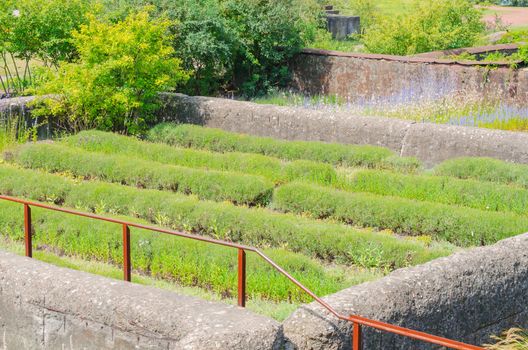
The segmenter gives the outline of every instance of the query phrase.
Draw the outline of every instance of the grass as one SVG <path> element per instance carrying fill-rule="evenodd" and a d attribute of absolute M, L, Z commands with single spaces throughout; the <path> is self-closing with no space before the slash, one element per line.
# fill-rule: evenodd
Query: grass
<path fill-rule="evenodd" d="M 528 131 L 528 109 L 511 106 L 501 101 L 488 98 L 484 100 L 478 96 L 469 94 L 449 95 L 435 90 L 422 92 L 418 95 L 407 92 L 387 98 L 381 98 L 373 100 L 357 100 L 333 96 L 316 95 L 312 96 L 306 96 L 297 93 L 281 91 L 253 100 L 253 102 L 261 104 L 270 104 L 284 106 L 293 106 L 326 111 L 342 111 L 354 115 L 394 118 L 413 121 L 497 129 L 515 131 Z"/>
<path fill-rule="evenodd" d="M 151 141 L 192 148 L 205 149 L 217 152 L 238 152 L 262 154 L 288 160 L 308 160 L 344 166 L 383 167 L 385 160 L 394 156 L 394 152 L 382 147 L 350 145 L 310 141 L 289 141 L 263 137 L 252 136 L 223 131 L 223 130 L 183 124 L 179 125 L 170 123 L 157 125 L 149 132 L 148 137 Z"/>
<path fill-rule="evenodd" d="M 424 202 L 394 197 L 381 196 L 365 193 L 351 193 L 303 183 L 292 183 L 279 187 L 274 194 L 273 205 L 282 211 L 300 214 L 308 214 L 316 219 L 331 218 L 349 224 L 385 229 L 389 229 L 399 234 L 412 235 L 425 235 L 450 242 L 456 245 L 465 247 L 492 244 L 502 239 L 520 234 L 528 230 L 528 217 L 509 213 L 492 212 L 428 202 Z"/>
<path fill-rule="evenodd" d="M 276 158 L 261 155 L 236 152 L 222 153 L 198 150 L 142 141 L 138 139 L 100 131 L 84 131 L 78 134 L 62 139 L 63 144 L 93 152 L 97 152 L 109 155 L 118 155 L 143 159 L 168 164 L 194 168 L 236 172 L 262 176 L 272 181 L 276 184 L 294 180 L 303 179 L 323 184 L 330 183 L 335 180 L 336 172 L 330 165 L 302 160 L 303 161 L 286 162 Z"/>
<path fill-rule="evenodd" d="M 370 232 L 335 223 L 313 220 L 289 214 L 277 213 L 267 209 L 237 207 L 230 204 L 201 201 L 193 197 L 153 190 L 141 190 L 125 186 L 95 182 L 89 183 L 75 183 L 61 177 L 40 172 L 20 169 L 4 165 L 0 167 L 0 193 L 44 201 L 53 202 L 87 211 L 123 215 L 140 218 L 159 225 L 190 232 L 257 246 L 283 248 L 331 263 L 340 263 L 365 267 L 388 267 L 392 268 L 412 265 L 425 262 L 452 252 L 453 247 L 436 244 L 430 245 L 415 239 L 406 239 L 383 233 Z"/>
<path fill-rule="evenodd" d="M 69 172 L 74 175 L 88 179 L 99 179 L 104 181 L 145 188 L 161 189 L 188 194 L 195 194 L 201 199 L 208 199 L 218 201 L 231 201 L 238 204 L 255 205 L 265 205 L 269 202 L 273 189 L 273 183 L 260 177 L 236 173 L 221 172 L 167 165 L 155 162 L 135 159 L 119 156 L 99 154 L 54 144 L 33 143 L 19 147 L 12 154 L 12 160 L 25 167 L 36 169 L 43 169 L 49 172 Z"/>
<path fill-rule="evenodd" d="M 437 166 L 434 170 L 434 174 L 444 176 L 449 176 L 464 179 L 474 179 L 482 181 L 488 181 L 498 183 L 518 185 L 528 189 L 528 165 L 511 163 L 491 158 L 479 158 L 463 157 L 445 161 Z"/>
<path fill-rule="evenodd" d="M 484 347 L 489 350 L 524 350 L 528 349 L 528 330 L 517 328 L 513 328 L 503 333 L 500 337 L 495 336 L 491 337 L 498 343 L 492 344 L 488 344 Z"/>
<path fill-rule="evenodd" d="M 340 189 L 357 192 L 367 192 L 387 196 L 394 196 L 422 201 L 427 201 L 452 205 L 458 205 L 482 210 L 497 211 L 509 211 L 523 215 L 528 214 L 528 190 L 517 186 L 493 183 L 483 181 L 458 179 L 446 176 L 414 175 L 401 174 L 388 171 L 360 170 L 343 171 L 335 186 Z"/>
<path fill-rule="evenodd" d="M 135 272 L 153 277 L 175 282 L 182 286 L 197 287 L 228 298 L 235 297 L 237 289 L 237 251 L 233 249 L 132 228 L 131 237 L 132 260 Z M 108 263 L 118 266 L 122 266 L 122 249 L 120 227 L 114 224 L 33 208 L 33 217 L 34 245 L 60 256 L 73 257 L 85 260 Z M 380 275 L 381 270 L 371 270 L 324 264 L 308 257 L 280 249 L 265 249 L 265 253 L 313 290 L 320 295 L 325 295 Z M 279 301 L 302 302 L 310 301 L 310 298 L 256 255 L 248 254 L 247 295 L 252 299 Z M 1 202 L 0 206 L 1 230 L 12 242 L 23 242 L 23 218 L 20 204 Z M 137 219 L 122 217 L 126 220 L 138 222 Z"/>

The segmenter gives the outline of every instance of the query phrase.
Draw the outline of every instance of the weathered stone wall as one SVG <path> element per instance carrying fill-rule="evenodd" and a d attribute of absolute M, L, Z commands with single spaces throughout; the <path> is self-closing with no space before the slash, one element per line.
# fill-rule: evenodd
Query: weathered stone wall
<path fill-rule="evenodd" d="M 423 161 L 426 166 L 432 166 L 446 159 L 464 156 L 485 156 L 520 163 L 528 163 L 528 133 L 512 132 L 477 128 L 412 122 L 389 118 L 355 116 L 345 112 L 312 110 L 299 108 L 272 106 L 223 99 L 202 97 L 192 97 L 176 94 L 163 94 L 164 107 L 160 113 L 160 119 L 204 125 L 231 131 L 291 140 L 309 140 L 355 144 L 367 144 L 388 147 L 403 156 L 414 156 Z"/>
<path fill-rule="evenodd" d="M 157 289 L 124 282 L 57 267 L 27 258 L 0 251 L 0 348 L 7 350 L 30 349 L 159 349 L 167 350 L 186 349 L 279 349 L 283 341 L 282 328 L 277 322 L 237 307 L 210 302 Z"/>
<path fill-rule="evenodd" d="M 293 73 L 292 88 L 306 94 L 327 94 L 340 96 L 354 103 L 407 103 L 428 99 L 438 99 L 460 94 L 475 96 L 484 99 L 490 97 L 517 106 L 528 106 L 528 69 L 510 69 L 509 64 L 497 62 L 496 68 L 488 68 L 489 62 L 457 61 L 427 57 L 407 57 L 384 55 L 358 54 L 310 49 L 306 49 L 290 63 Z"/>
<path fill-rule="evenodd" d="M 206 301 L 169 292 L 57 267 L 31 259 L 0 251 L 0 349 L 214 349 L 322 349 L 327 350 L 350 349 L 351 328 L 348 323 L 338 321 L 315 303 L 301 307 L 282 324 L 240 308 Z M 489 342 L 489 337 L 513 326 L 528 327 L 528 233 L 486 247 L 471 249 L 415 267 L 397 270 L 385 278 L 346 289 L 324 299 L 340 313 L 358 315 L 475 344 Z M 428 344 L 363 328 L 364 350 L 434 349 Z"/>
<path fill-rule="evenodd" d="M 505 131 L 467 127 L 412 122 L 390 118 L 356 116 L 344 111 L 329 111 L 315 110 L 293 107 L 283 107 L 207 97 L 192 97 L 184 95 L 167 93 L 161 95 L 163 107 L 159 113 L 159 121 L 174 121 L 196 124 L 260 136 L 266 136 L 290 140 L 303 140 L 376 145 L 389 148 L 402 156 L 414 156 L 421 160 L 426 166 L 430 167 L 447 159 L 464 156 L 490 157 L 518 163 L 528 163 L 528 133 Z M 0 115 L 7 110 L 11 112 L 19 110 L 26 111 L 26 99 L 14 101 L 6 100 L 0 102 Z M 53 128 L 47 125 L 38 130 L 43 137 L 53 134 Z"/>
<path fill-rule="evenodd" d="M 344 314 L 351 313 L 429 333 L 475 344 L 483 344 L 492 341 L 489 337 L 513 326 L 528 327 L 528 233 L 498 243 L 492 246 L 473 249 L 442 258 L 420 266 L 398 270 L 383 279 L 353 287 L 324 298 L 331 305 Z M 332 350 L 351 349 L 351 326 L 346 322 L 339 322 L 316 304 L 309 304 L 299 309 L 283 323 L 289 349 Z M 376 331 L 363 327 L 364 349 L 381 349 L 385 350 L 406 349 L 434 349 L 431 345 Z"/>
<path fill-rule="evenodd" d="M 31 115 L 28 104 L 36 98 L 32 96 L 28 96 L 26 97 L 18 97 L 7 99 L 0 99 L 0 124 L 6 123 L 7 119 L 10 119 L 12 124 L 16 120 L 16 129 L 23 132 L 32 127 L 37 126 L 38 132 L 38 137 L 44 139 L 53 137 L 53 124 L 48 122 L 44 123 L 44 118 L 38 118 Z"/>

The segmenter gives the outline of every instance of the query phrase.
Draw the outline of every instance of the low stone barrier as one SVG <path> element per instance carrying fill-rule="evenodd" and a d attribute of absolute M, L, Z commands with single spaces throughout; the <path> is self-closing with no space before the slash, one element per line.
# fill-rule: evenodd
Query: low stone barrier
<path fill-rule="evenodd" d="M 164 107 L 160 113 L 161 120 L 174 121 L 197 124 L 260 136 L 266 136 L 290 140 L 304 140 L 376 145 L 390 148 L 402 156 L 415 156 L 429 167 L 447 159 L 464 156 L 490 157 L 518 163 L 528 163 L 528 133 L 504 131 L 470 127 L 443 125 L 428 123 L 418 123 L 390 118 L 356 116 L 344 111 L 313 110 L 296 107 L 283 107 L 207 97 L 193 97 L 177 94 L 163 94 Z"/>
<path fill-rule="evenodd" d="M 53 266 L 42 262 L 0 251 L 0 349 L 210 349 L 279 349 L 283 342 L 282 330 L 279 323 L 237 307 L 207 301 L 170 292 Z"/>
<path fill-rule="evenodd" d="M 475 344 L 483 344 L 492 341 L 489 337 L 513 326 L 528 327 L 528 233 L 489 246 L 468 250 L 418 266 L 397 270 L 385 278 L 346 289 L 323 299 L 343 314 L 351 313 L 429 333 Z M 349 323 L 338 321 L 317 304 L 313 303 L 300 308 L 283 323 L 288 349 L 334 350 L 351 348 L 351 327 Z M 364 349 L 382 349 L 386 350 L 405 349 L 436 349 L 431 345 L 363 327 Z"/>
<path fill-rule="evenodd" d="M 314 110 L 297 107 L 285 107 L 209 97 L 193 97 L 180 94 L 165 93 L 161 95 L 162 104 L 158 121 L 170 121 L 196 124 L 259 136 L 265 136 L 289 140 L 300 140 L 334 142 L 349 144 L 365 144 L 386 147 L 400 155 L 418 157 L 428 168 L 448 159 L 465 156 L 490 157 L 517 163 L 528 163 L 528 133 L 507 131 L 470 127 L 413 122 L 391 118 L 357 116 L 345 111 Z M 18 99 L 0 100 L 0 115 L 22 111 L 28 117 L 26 104 L 32 97 Z M 39 130 L 39 136 L 44 138 L 53 134 L 53 127 L 46 125 Z"/>

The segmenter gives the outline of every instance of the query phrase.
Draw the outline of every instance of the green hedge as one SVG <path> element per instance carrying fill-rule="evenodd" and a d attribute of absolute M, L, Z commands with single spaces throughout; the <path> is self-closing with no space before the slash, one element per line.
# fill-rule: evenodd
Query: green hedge
<path fill-rule="evenodd" d="M 238 204 L 257 205 L 267 205 L 270 199 L 274 187 L 273 183 L 260 177 L 235 173 L 231 173 L 188 168 L 163 164 L 131 158 L 94 153 L 59 145 L 38 143 L 22 145 L 14 153 L 14 161 L 27 168 L 42 169 L 51 172 L 70 172 L 74 175 L 89 178 L 96 178 L 105 181 L 135 186 L 145 188 L 168 190 L 188 194 L 194 194 L 203 199 L 209 199 L 217 201 L 231 201 Z"/>
<path fill-rule="evenodd" d="M 434 170 L 435 175 L 443 175 L 466 179 L 475 179 L 479 180 L 519 185 L 519 186 L 528 187 L 528 165 L 511 163 L 491 158 L 477 158 L 465 157 L 448 160 L 437 166 Z"/>
<path fill-rule="evenodd" d="M 424 201 L 465 206 L 483 210 L 498 211 L 510 211 L 520 214 L 528 214 L 528 190 L 512 186 L 473 180 L 463 180 L 450 177 L 405 175 L 386 171 L 362 170 L 356 172 L 336 186 L 343 189 L 358 192 L 368 192 L 383 195 L 389 195 Z"/>
<path fill-rule="evenodd" d="M 200 287 L 227 297 L 237 295 L 237 250 L 132 228 L 131 234 L 131 258 L 133 269 L 137 272 L 146 273 L 152 276 L 176 281 L 179 285 Z M 119 225 L 57 213 L 33 207 L 33 242 L 36 247 L 42 247 L 61 254 L 122 265 L 122 237 Z M 377 275 L 375 271 L 369 274 L 365 273 L 357 279 L 347 274 L 348 270 L 343 267 L 324 268 L 318 261 L 281 249 L 266 249 L 265 253 L 313 290 L 319 295 L 329 294 Z M 283 300 L 307 302 L 310 298 L 298 288 L 273 270 L 266 262 L 252 253 L 247 254 L 247 292 L 249 297 L 273 300 Z M 14 241 L 23 241 L 23 213 L 21 205 L 0 201 L 0 229 L 3 235 Z M 138 221 L 128 218 L 123 218 L 130 221 Z"/>
<path fill-rule="evenodd" d="M 277 183 L 299 179 L 304 179 L 324 184 L 332 183 L 336 176 L 336 172 L 330 165 L 302 160 L 291 162 L 284 162 L 279 159 L 256 154 L 251 154 L 236 152 L 221 153 L 177 147 L 162 144 L 146 142 L 130 137 L 99 131 L 84 131 L 66 138 L 61 141 L 69 146 L 81 148 L 88 151 L 129 156 L 173 165 L 177 165 L 194 168 L 203 168 L 224 171 L 231 171 L 263 176 Z"/>
<path fill-rule="evenodd" d="M 262 137 L 258 137 L 228 132 L 218 129 L 206 128 L 193 125 L 160 124 L 149 131 L 148 135 L 149 141 L 159 142 L 186 147 L 205 149 L 218 152 L 231 152 L 235 151 L 262 154 L 288 160 L 302 159 L 328 163 L 335 165 L 375 167 L 398 163 L 393 159 L 384 164 L 384 160 L 395 154 L 391 151 L 383 147 L 350 145 L 310 141 L 288 141 Z"/>
<path fill-rule="evenodd" d="M 350 224 L 388 229 L 400 234 L 413 235 L 428 235 L 445 240 L 460 246 L 482 245 L 494 243 L 501 239 L 520 234 L 528 231 L 528 217 L 516 215 L 512 213 L 499 213 L 426 202 L 422 202 L 394 197 L 387 197 L 364 193 L 353 193 L 335 190 L 302 183 L 293 183 L 282 186 L 275 191 L 273 205 L 280 210 L 297 213 L 308 213 L 316 218 L 332 218 Z"/>
<path fill-rule="evenodd" d="M 290 250 L 325 260 L 370 267 L 400 267 L 424 262 L 450 253 L 450 249 L 435 246 L 431 248 L 419 241 L 391 236 L 387 234 L 366 232 L 354 229 L 344 225 L 312 220 L 288 214 L 277 213 L 261 208 L 243 208 L 226 203 L 204 202 L 188 196 L 152 190 L 141 190 L 130 187 L 96 182 L 75 184 L 60 177 L 29 170 L 18 169 L 5 165 L 0 167 L 0 193 L 42 200 L 53 197 L 55 202 L 68 206 L 96 212 L 105 212 L 141 218 L 157 224 L 196 233 L 262 247 L 284 247 Z M 53 184 L 48 189 L 42 189 L 42 183 Z"/>

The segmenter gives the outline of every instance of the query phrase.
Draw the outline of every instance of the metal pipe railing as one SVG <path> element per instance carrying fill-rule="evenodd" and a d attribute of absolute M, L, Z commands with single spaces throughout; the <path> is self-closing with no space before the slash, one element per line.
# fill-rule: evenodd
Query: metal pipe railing
<path fill-rule="evenodd" d="M 352 332 L 352 350 L 361 350 L 362 327 L 366 326 L 387 332 L 458 350 L 483 350 L 483 348 L 409 329 L 354 315 L 348 316 L 342 315 L 326 302 L 319 297 L 258 249 L 253 247 L 192 234 L 146 225 L 134 223 L 119 219 L 110 218 L 94 214 L 86 213 L 13 197 L 0 195 L 0 199 L 12 202 L 23 204 L 24 210 L 25 255 L 32 258 L 32 215 L 31 208 L 36 207 L 77 216 L 118 224 L 122 226 L 123 254 L 123 270 L 124 280 L 130 282 L 132 267 L 130 249 L 130 228 L 143 229 L 208 243 L 237 249 L 238 253 L 238 303 L 239 307 L 245 307 L 247 298 L 246 291 L 246 252 L 254 252 L 299 288 L 309 295 L 320 305 L 337 318 L 351 323 L 353 328 Z"/>

